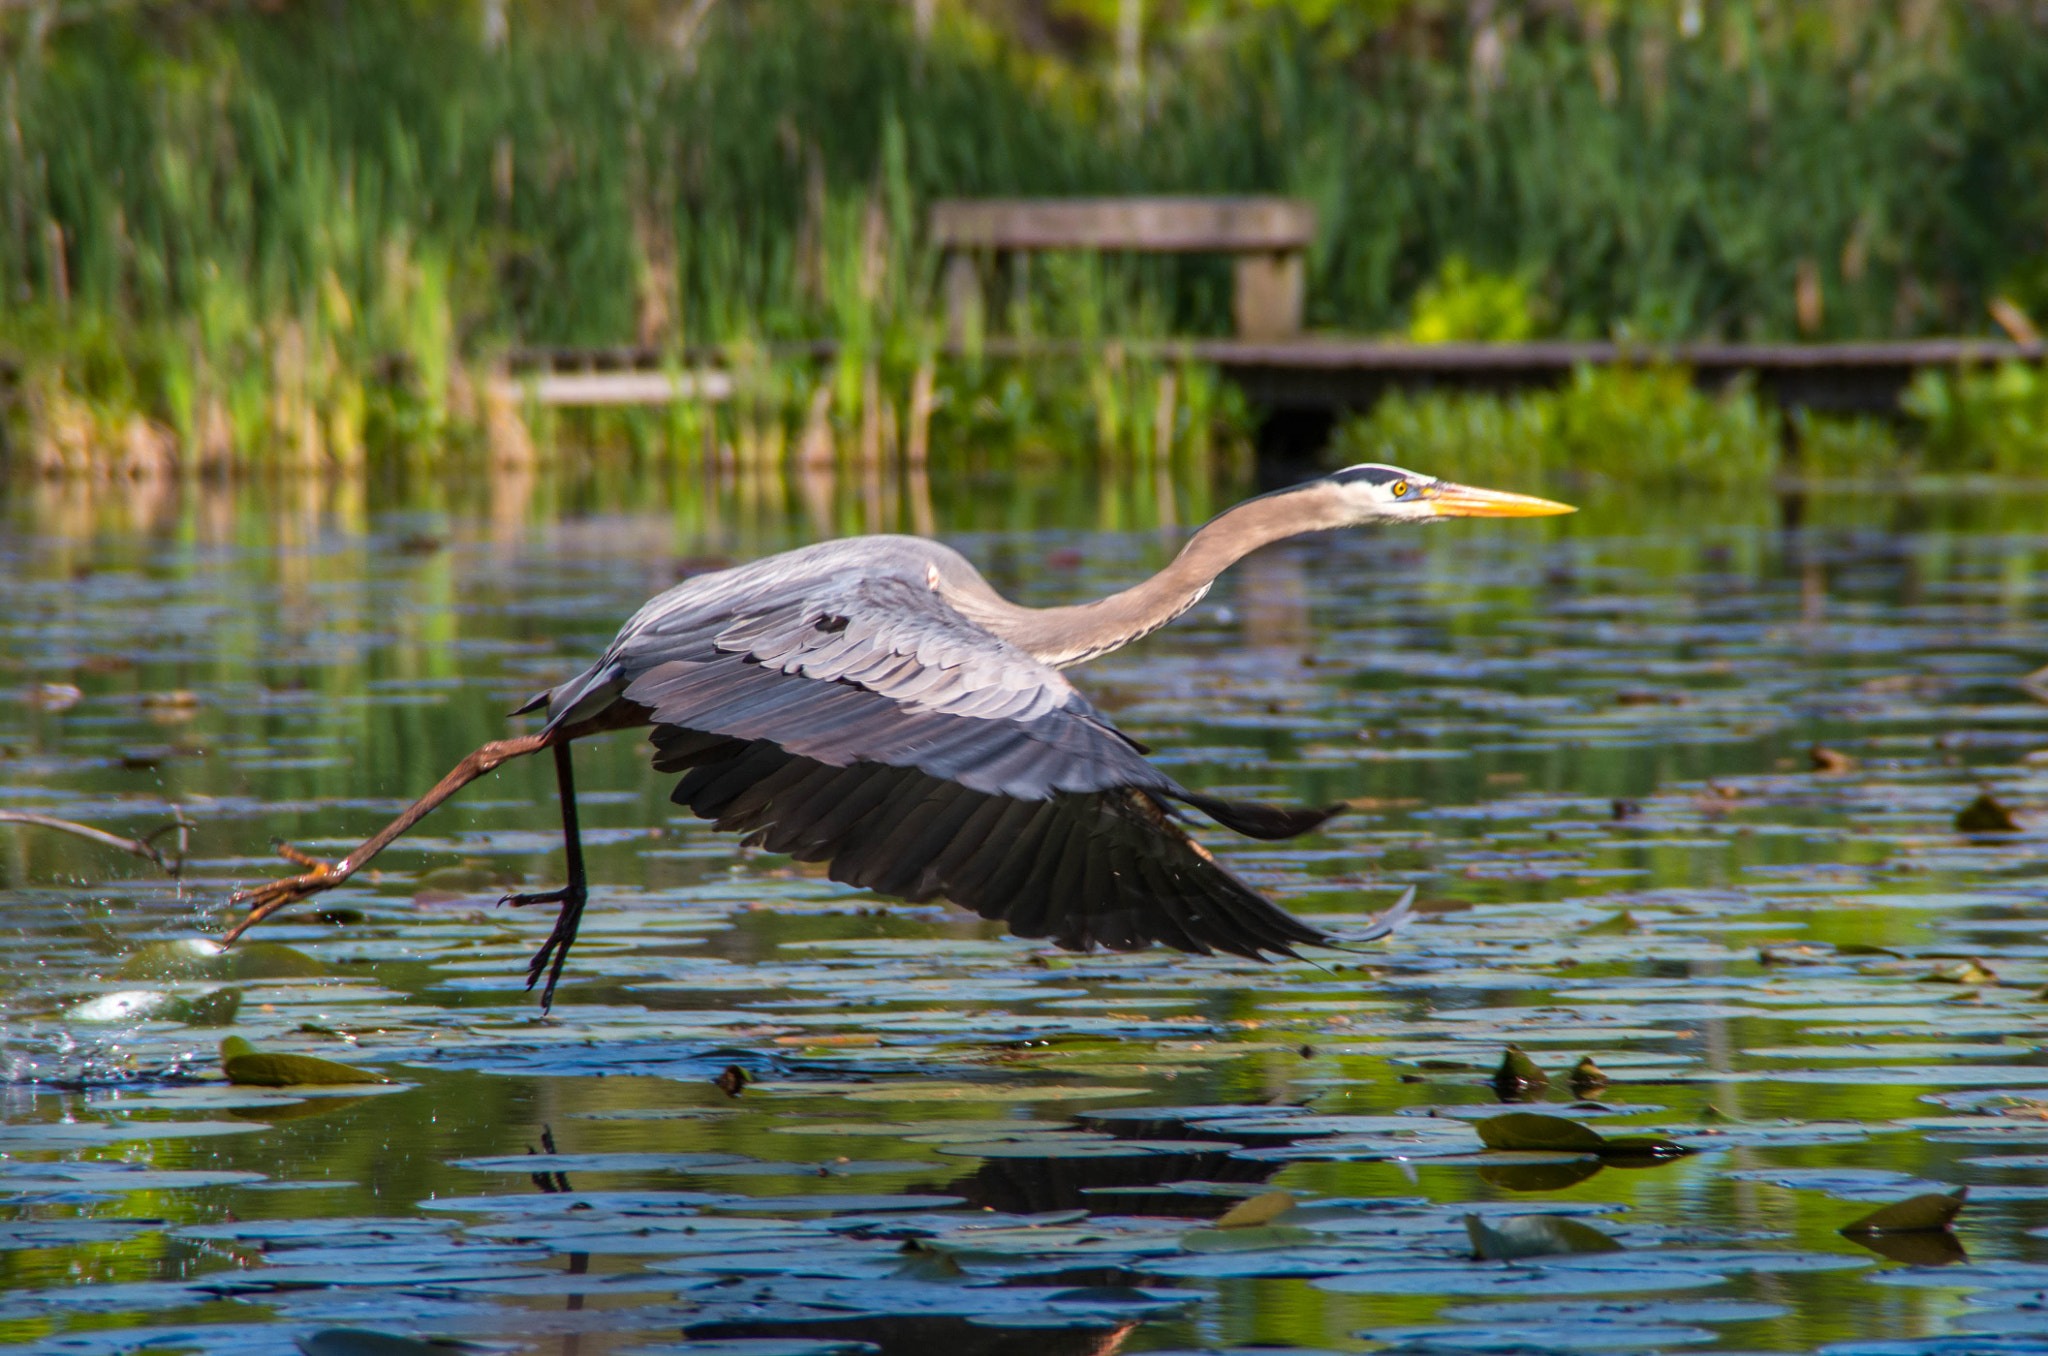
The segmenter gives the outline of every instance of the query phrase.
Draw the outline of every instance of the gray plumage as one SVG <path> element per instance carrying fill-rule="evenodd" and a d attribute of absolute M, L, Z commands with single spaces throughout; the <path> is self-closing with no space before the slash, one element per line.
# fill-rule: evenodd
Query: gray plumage
<path fill-rule="evenodd" d="M 1343 807 L 1286 809 L 1215 799 L 1180 788 L 1058 672 L 1170 623 L 1201 598 L 1217 575 L 1258 546 L 1301 533 L 1369 523 L 1463 516 L 1526 517 L 1573 511 L 1552 501 L 1455 484 L 1371 463 L 1244 502 L 1202 526 L 1164 571 L 1096 603 L 1036 610 L 1004 601 L 957 551 L 916 537 L 879 536 L 824 543 L 683 582 L 642 606 L 592 667 L 520 708 L 549 711 L 542 731 L 481 746 L 384 828 L 336 863 L 287 852 L 309 870 L 234 896 L 251 909 L 222 939 L 225 945 L 283 906 L 345 882 L 437 806 L 508 759 L 551 749 L 562 807 L 567 882 L 558 889 L 506 896 L 508 905 L 558 904 L 555 926 L 527 969 L 549 1006 L 588 899 L 569 745 L 584 736 L 652 723 L 657 768 L 683 774 L 672 797 L 698 815 L 804 860 L 828 861 L 834 879 L 918 901 L 942 896 L 1029 936 L 1072 948 L 1170 946 L 1259 957 L 1333 939 L 1278 909 L 1223 868 L 1179 827 L 1171 803 L 1187 804 L 1245 835 L 1276 840 L 1309 831 Z M 1347 941 L 1380 937 L 1406 916 L 1407 897 Z"/>
<path fill-rule="evenodd" d="M 1331 938 L 1283 913 L 1213 861 L 1174 821 L 1166 802 L 1193 804 L 1240 831 L 1267 838 L 1303 833 L 1336 811 L 1242 806 L 1189 792 L 1153 765 L 1057 669 L 963 612 L 956 599 L 1000 625 L 1006 605 L 957 551 L 921 538 L 878 536 L 823 543 L 684 582 L 641 607 L 592 667 L 527 705 L 549 707 L 549 729 L 599 718 L 655 725 L 656 768 L 686 773 L 674 801 L 775 851 L 829 863 L 833 879 L 919 902 L 939 896 L 1064 947 L 1129 949 L 1160 941 L 1185 950 L 1257 956 Z"/>

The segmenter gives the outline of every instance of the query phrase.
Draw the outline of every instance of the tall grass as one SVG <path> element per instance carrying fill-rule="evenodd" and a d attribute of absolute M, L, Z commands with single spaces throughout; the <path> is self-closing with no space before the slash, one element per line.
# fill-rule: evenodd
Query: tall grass
<path fill-rule="evenodd" d="M 464 5 L 397 0 L 276 10 L 16 7 L 0 14 L 0 340 L 20 373 L 8 426 L 33 464 L 357 466 L 524 454 L 516 413 L 494 405 L 486 373 L 509 348 L 529 344 L 715 345 L 757 375 L 747 407 L 628 424 L 692 455 L 724 445 L 867 449 L 923 419 L 1007 438 L 1020 455 L 1147 455 L 1163 379 L 1177 384 L 1175 410 L 1226 409 L 1206 376 L 1114 355 L 1107 337 L 1226 330 L 1230 274 L 1221 259 L 1039 257 L 998 278 L 992 330 L 1089 339 L 1080 358 L 1035 369 L 942 355 L 934 260 L 918 228 L 932 197 L 982 193 L 1282 191 L 1312 198 L 1321 216 L 1308 293 L 1317 326 L 1398 331 L 1451 266 L 1513 281 L 1540 333 L 1746 338 L 1976 331 L 1993 294 L 2048 312 L 2040 223 L 2047 215 L 2048 32 L 2022 8 L 1949 0 L 1889 8 L 1736 0 L 1699 8 L 1503 5 L 1454 21 L 1433 5 L 1375 7 L 1371 25 L 1343 10 L 1318 27 L 1291 20 L 1156 32 L 1136 99 L 1079 48 L 1035 55 L 972 6 L 944 4 L 929 35 L 891 0 L 731 0 L 688 39 L 637 10 L 513 3 L 502 43 Z M 776 343 L 823 336 L 841 341 L 830 371 L 771 359 Z"/>

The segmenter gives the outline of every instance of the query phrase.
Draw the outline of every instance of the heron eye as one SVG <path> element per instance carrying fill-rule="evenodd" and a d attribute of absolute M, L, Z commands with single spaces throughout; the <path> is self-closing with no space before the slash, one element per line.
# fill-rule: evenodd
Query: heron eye
<path fill-rule="evenodd" d="M 1407 482 L 1395 482 L 1391 488 L 1392 495 L 1397 498 L 1404 496 L 1407 492 L 1409 488 Z"/>

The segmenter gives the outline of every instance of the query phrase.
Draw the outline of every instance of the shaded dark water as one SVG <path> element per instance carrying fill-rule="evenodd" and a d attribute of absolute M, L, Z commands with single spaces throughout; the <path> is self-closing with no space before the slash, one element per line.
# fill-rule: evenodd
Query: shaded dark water
<path fill-rule="evenodd" d="M 6 1087 L 0 1138 L 0 1339 L 55 1352 L 276 1352 L 337 1326 L 551 1352 L 1084 1353 L 1427 1344 L 1454 1349 L 1966 1352 L 2048 1349 L 2048 1057 L 2048 884 L 2041 833 L 1964 836 L 1952 821 L 1980 790 L 2048 826 L 2048 708 L 2017 682 L 2048 658 L 2043 498 L 2007 490 L 1777 502 L 1609 500 L 1570 520 L 1311 538 L 1254 557 L 1182 623 L 1075 676 L 1189 785 L 1288 800 L 1357 799 L 1361 811 L 1296 844 L 1202 839 L 1284 904 L 1340 927 L 1417 885 L 1425 918 L 1367 953 L 1271 967 L 1162 954 L 1074 957 L 1002 937 L 975 918 L 866 897 L 680 818 L 632 735 L 578 749 L 596 899 L 553 1019 L 539 1019 L 518 978 L 548 919 L 491 907 L 509 883 L 554 884 L 561 866 L 549 768 L 515 763 L 471 789 L 359 878 L 222 957 L 184 941 L 225 927 L 229 889 L 280 872 L 269 839 L 342 851 L 505 724 L 504 710 L 584 662 L 641 599 L 689 570 L 920 512 L 1023 601 L 1096 597 L 1165 561 L 1173 532 L 1071 529 L 1158 521 L 1157 487 L 1054 486 L 943 486 L 886 506 L 729 485 L 710 495 L 517 493 L 385 512 L 361 489 L 131 494 L 16 487 L 0 552 L 0 804 L 139 833 L 187 813 L 193 859 L 182 885 L 82 841 L 0 825 Z M 1554 1075 L 1545 1110 L 1700 1150 L 1653 1166 L 1485 1154 L 1471 1122 L 1501 1110 L 1485 1077 L 1512 1041 Z M 216 1046 L 226 1035 L 379 1070 L 394 1084 L 303 1095 L 220 1083 Z M 1615 1237 L 1623 1251 L 1474 1264 L 1464 1218 L 1566 1213 Z M 1862 1246 L 1835 1231 L 1880 1203 L 1968 1183 L 1956 1231 Z M 1283 1189 L 1299 1203 L 1269 1226 L 1214 1228 L 1234 1202 Z M 1586 1053 L 1613 1081 L 1579 1108 L 1561 1076 Z M 754 1080 L 735 1098 L 712 1081 L 733 1066 Z M 1854 764 L 1814 771 L 1816 741 Z"/>

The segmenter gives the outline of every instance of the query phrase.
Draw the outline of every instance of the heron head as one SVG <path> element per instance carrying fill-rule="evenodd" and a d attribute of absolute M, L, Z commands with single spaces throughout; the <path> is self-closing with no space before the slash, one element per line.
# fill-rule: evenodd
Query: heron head
<path fill-rule="evenodd" d="M 1324 479 L 1341 493 L 1355 523 L 1397 520 L 1425 520 L 1453 517 L 1519 517 L 1552 515 L 1576 512 L 1573 506 L 1528 495 L 1471 487 L 1386 464 L 1366 463 L 1345 468 Z"/>

